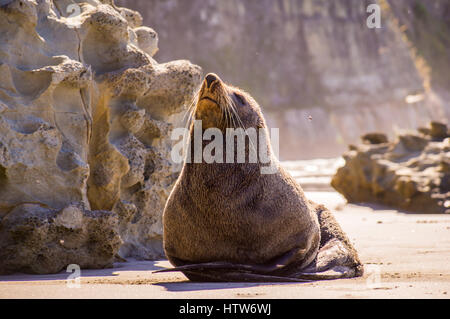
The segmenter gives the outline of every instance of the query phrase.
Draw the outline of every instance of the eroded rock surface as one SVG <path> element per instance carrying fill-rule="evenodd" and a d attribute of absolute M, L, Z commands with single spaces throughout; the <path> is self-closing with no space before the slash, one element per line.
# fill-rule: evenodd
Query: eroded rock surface
<path fill-rule="evenodd" d="M 83 268 L 101 268 L 112 266 L 115 255 L 120 246 L 121 242 L 118 230 L 118 219 L 115 213 L 108 211 L 88 211 L 75 206 L 69 206 L 59 211 L 43 207 L 36 204 L 22 204 L 15 207 L 2 221 L 0 236 L 2 248 L 0 252 L 0 269 L 5 273 L 17 271 L 36 273 L 53 273 L 59 271 L 69 264 L 76 264 Z"/>
<path fill-rule="evenodd" d="M 417 132 L 407 132 L 399 134 L 394 142 L 385 141 L 382 133 L 366 134 L 362 138 L 365 143 L 357 146 L 350 144 L 350 151 L 344 154 L 345 165 L 339 169 L 333 178 L 331 184 L 335 189 L 344 195 L 349 202 L 368 202 L 385 204 L 399 209 L 421 213 L 450 213 L 450 134 L 446 125 L 438 122 L 431 122 L 429 127 L 419 128 Z"/>
<path fill-rule="evenodd" d="M 158 36 L 153 29 L 142 26 L 142 18 L 138 12 L 115 6 L 113 1 L 17 0 L 0 1 L 0 236 L 8 239 L 0 242 L 0 272 L 18 270 L 42 273 L 59 271 L 66 263 L 77 263 L 84 267 L 103 267 L 110 264 L 118 250 L 122 257 L 155 258 L 163 256 L 161 218 L 163 206 L 177 175 L 174 164 L 169 161 L 172 143 L 169 133 L 201 80 L 201 69 L 184 59 L 159 65 L 151 56 L 157 51 Z M 51 221 L 72 206 L 83 207 L 78 213 L 81 221 L 77 231 L 71 233 Z M 92 232 L 98 234 L 99 247 L 89 244 Z M 70 233 L 71 249 L 59 243 L 69 241 L 64 236 Z M 108 241 L 108 249 L 100 248 L 100 241 Z M 33 258 L 40 258 L 41 262 L 31 266 Z M 16 236 L 18 227 L 22 227 L 21 236 Z"/>

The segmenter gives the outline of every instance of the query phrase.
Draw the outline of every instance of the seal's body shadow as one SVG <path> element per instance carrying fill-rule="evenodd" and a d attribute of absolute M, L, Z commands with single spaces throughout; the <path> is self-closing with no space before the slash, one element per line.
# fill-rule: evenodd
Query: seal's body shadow
<path fill-rule="evenodd" d="M 302 282 L 314 280 L 346 278 L 362 276 L 363 268 L 356 251 L 328 209 L 307 199 L 301 187 L 281 165 L 273 154 L 264 117 L 258 104 L 248 93 L 222 82 L 216 74 L 207 74 L 198 95 L 198 100 L 191 114 L 195 120 L 201 120 L 205 129 L 216 128 L 223 132 L 230 128 L 255 129 L 263 130 L 265 159 L 270 159 L 270 166 L 275 168 L 271 174 L 262 174 L 262 168 L 267 166 L 267 161 L 258 159 L 254 162 L 237 162 L 238 151 L 244 151 L 246 160 L 250 158 L 250 151 L 255 145 L 250 142 L 242 145 L 224 143 L 223 162 L 209 162 L 199 157 L 198 148 L 194 139 L 190 139 L 188 146 L 188 157 L 166 203 L 163 215 L 163 244 L 166 257 L 176 267 L 156 272 L 181 271 L 192 281 L 228 282 Z M 234 162 L 226 161 L 230 148 Z M 191 138 L 195 133 L 195 126 L 191 125 Z M 203 141 L 200 150 L 202 155 L 206 146 Z M 262 141 L 257 139 L 257 146 Z"/>
<path fill-rule="evenodd" d="M 197 282 L 190 281 L 186 282 L 176 282 L 154 283 L 153 285 L 162 287 L 171 292 L 190 291 L 216 290 L 227 289 L 254 288 L 255 287 L 281 285 L 290 285 L 293 283 L 277 282 L 254 283 L 252 282 Z"/>

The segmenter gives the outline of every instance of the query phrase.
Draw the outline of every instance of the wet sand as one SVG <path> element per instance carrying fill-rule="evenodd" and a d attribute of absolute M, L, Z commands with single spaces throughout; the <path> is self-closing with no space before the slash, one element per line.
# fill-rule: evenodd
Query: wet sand
<path fill-rule="evenodd" d="M 345 204 L 345 200 L 336 192 L 306 192 L 309 198 L 325 204 L 334 211 L 337 219 L 356 247 L 365 266 L 365 275 L 359 278 L 303 283 L 191 283 L 180 272 L 153 274 L 151 271 L 171 266 L 167 261 L 141 261 L 131 260 L 125 263 L 116 263 L 112 269 L 90 270 L 81 270 L 81 275 L 79 288 L 71 287 L 67 279 L 70 273 L 63 272 L 51 275 L 32 275 L 18 274 L 0 277 L 0 298 L 450 298 L 450 215 L 409 214 L 379 206 Z"/>

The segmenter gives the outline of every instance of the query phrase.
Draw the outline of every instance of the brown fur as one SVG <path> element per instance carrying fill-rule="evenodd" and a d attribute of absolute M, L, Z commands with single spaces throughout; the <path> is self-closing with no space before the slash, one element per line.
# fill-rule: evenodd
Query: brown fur
<path fill-rule="evenodd" d="M 299 184 L 273 159 L 277 169 L 276 174 L 260 174 L 261 163 L 185 163 L 178 179 L 167 201 L 163 216 L 165 253 L 171 263 L 179 268 L 170 269 L 183 271 L 187 277 L 193 280 L 212 281 L 300 281 L 307 279 L 323 279 L 358 276 L 363 272 L 355 250 L 329 211 L 307 200 Z M 238 122 L 246 129 L 250 127 L 267 129 L 264 118 L 258 105 L 250 95 L 234 87 L 225 84 L 218 78 L 208 87 L 205 81 L 201 89 L 194 112 L 195 118 L 203 120 L 203 128 L 218 127 L 225 133 L 225 127 L 236 127 Z M 330 258 L 322 249 L 329 249 L 334 247 L 336 258 Z M 231 110 L 233 105 L 241 123 Z"/>

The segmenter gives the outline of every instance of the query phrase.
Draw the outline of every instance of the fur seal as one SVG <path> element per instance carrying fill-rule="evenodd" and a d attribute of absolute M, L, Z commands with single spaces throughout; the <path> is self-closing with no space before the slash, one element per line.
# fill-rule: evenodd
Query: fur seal
<path fill-rule="evenodd" d="M 158 271 L 182 271 L 191 281 L 302 281 L 356 277 L 362 275 L 363 267 L 353 246 L 328 209 L 307 199 L 301 187 L 280 165 L 271 152 L 270 142 L 266 149 L 277 170 L 272 174 L 261 174 L 260 168 L 264 165 L 259 159 L 256 163 L 211 163 L 186 161 L 167 201 L 163 214 L 163 245 L 166 256 L 175 267 Z M 207 74 L 198 93 L 197 102 L 192 112 L 196 120 L 202 120 L 203 128 L 215 127 L 224 132 L 226 128 L 236 127 L 262 129 L 267 133 L 266 124 L 259 105 L 248 93 L 225 83 L 215 74 Z M 245 150 L 248 156 L 249 148 L 248 143 Z"/>

